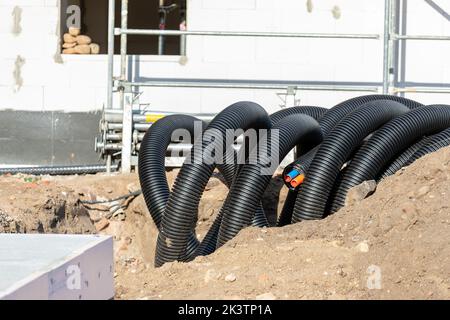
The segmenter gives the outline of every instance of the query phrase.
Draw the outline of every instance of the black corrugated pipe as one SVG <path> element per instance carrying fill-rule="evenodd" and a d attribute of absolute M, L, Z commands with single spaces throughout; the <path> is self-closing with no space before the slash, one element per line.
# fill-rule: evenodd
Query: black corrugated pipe
<path fill-rule="evenodd" d="M 338 123 L 342 119 L 347 115 L 366 103 L 371 102 L 377 100 L 390 100 L 398 102 L 404 105 L 410 109 L 414 109 L 423 105 L 415 101 L 406 98 L 390 95 L 367 95 L 349 99 L 337 105 L 332 108 L 321 118 L 320 123 L 325 138 Z"/>
<path fill-rule="evenodd" d="M 399 170 L 407 165 L 408 161 L 416 151 L 418 151 L 421 147 L 425 145 L 430 138 L 431 137 L 421 137 L 413 144 L 404 150 L 395 160 L 388 164 L 387 168 L 385 168 L 380 176 L 377 180 L 381 180 L 389 176 L 395 174 Z"/>
<path fill-rule="evenodd" d="M 249 225 L 255 213 L 255 211 L 281 159 L 285 157 L 288 152 L 298 144 L 306 147 L 302 150 L 307 150 L 321 142 L 322 138 L 320 127 L 316 120 L 306 115 L 294 114 L 284 118 L 277 123 L 269 133 L 265 142 L 271 148 L 278 148 L 276 153 L 267 154 L 258 152 L 257 159 L 254 164 L 250 163 L 243 166 L 231 188 L 221 212 L 222 216 L 222 221 L 217 242 L 217 247 L 219 247 L 231 239 L 243 228 Z M 278 141 L 275 140 L 274 132 L 278 133 Z"/>
<path fill-rule="evenodd" d="M 392 119 L 408 112 L 408 108 L 402 104 L 394 101 L 386 100 L 377 100 L 365 104 L 346 116 L 331 132 L 326 138 L 321 145 L 309 167 L 308 172 L 297 198 L 294 209 L 292 219 L 293 223 L 303 220 L 310 219 L 319 219 L 324 218 L 327 202 L 338 175 L 342 167 L 352 153 L 362 142 L 364 138 Z"/>
<path fill-rule="evenodd" d="M 343 202 L 349 188 L 366 180 L 379 178 L 386 168 L 395 168 L 391 164 L 393 158 L 400 164 L 409 163 L 421 156 L 450 144 L 450 106 L 438 105 L 424 107 L 414 101 L 394 96 L 374 95 L 347 100 L 325 113 L 324 109 L 304 107 L 284 109 L 268 117 L 267 113 L 258 105 L 248 102 L 237 103 L 224 110 L 210 123 L 202 138 L 195 141 L 192 149 L 175 182 L 172 194 L 168 195 L 168 187 L 166 182 L 166 202 L 158 208 L 161 213 L 155 265 L 159 266 L 168 261 L 188 261 L 200 254 L 207 254 L 231 239 L 243 228 L 251 224 L 267 225 L 260 201 L 273 173 L 274 167 L 265 175 L 261 174 L 265 157 L 259 153 L 255 165 L 255 154 L 246 148 L 238 154 L 239 159 L 250 161 L 243 165 L 233 163 L 221 164 L 222 156 L 217 153 L 226 151 L 227 160 L 234 160 L 235 154 L 229 151 L 234 140 L 229 138 L 230 128 L 235 139 L 235 130 L 266 129 L 273 133 L 280 128 L 281 140 L 278 146 L 269 138 L 268 146 L 279 148 L 280 154 L 276 162 L 300 141 L 300 156 L 298 160 L 300 176 L 296 170 L 287 173 L 287 180 L 291 179 L 301 189 L 290 190 L 285 206 L 287 213 L 282 212 L 278 221 L 278 226 L 305 219 L 322 218 L 327 214 L 336 211 Z M 230 192 L 212 227 L 200 245 L 194 234 L 200 199 L 210 177 L 217 166 L 224 176 Z M 305 128 L 304 119 L 314 120 L 297 113 L 309 113 L 320 119 L 310 131 L 326 137 L 324 141 L 316 148 L 317 141 L 304 132 Z M 298 193 L 293 215 L 291 220 L 292 200 L 296 195 Z M 254 142 L 261 143 L 265 137 L 261 131 Z M 164 160 L 158 159 L 163 170 L 155 175 L 164 175 Z M 152 144 L 161 145 L 161 137 Z M 210 158 L 202 157 L 205 150 Z M 162 149 L 160 156 L 164 159 L 165 153 Z M 270 154 L 269 159 L 276 155 Z"/>
<path fill-rule="evenodd" d="M 420 103 L 406 98 L 389 95 L 367 95 L 363 96 L 352 98 L 338 104 L 326 112 L 321 118 L 319 122 L 321 126 L 324 139 L 338 123 L 347 115 L 360 107 L 366 103 L 378 100 L 392 100 L 401 103 L 411 109 L 412 109 L 422 106 Z M 293 210 L 299 190 L 299 186 L 293 189 L 295 190 L 289 191 L 286 201 L 281 214 L 280 215 L 279 225 L 282 226 L 290 223 Z M 287 167 L 293 168 L 296 167 L 305 170 L 309 166 L 309 162 L 306 167 L 303 159 L 300 157 Z M 318 149 L 317 147 L 315 150 L 311 150 L 311 157 Z M 283 171 L 283 179 L 285 178 L 288 171 Z M 286 180 L 286 184 L 290 189 L 290 184 Z"/>
<path fill-rule="evenodd" d="M 446 129 L 446 130 L 431 136 L 421 138 L 415 143 L 409 147 L 399 156 L 385 169 L 377 180 L 381 180 L 389 176 L 395 174 L 399 170 L 404 167 L 409 165 L 416 160 L 429 153 L 434 152 L 446 146 L 450 145 L 450 129 Z"/>
<path fill-rule="evenodd" d="M 332 212 L 336 211 L 345 204 L 345 199 L 349 189 L 367 180 L 375 179 L 384 167 L 400 152 L 406 148 L 420 137 L 437 133 L 450 127 L 450 106 L 444 105 L 432 105 L 415 109 L 391 121 L 377 131 L 361 149 L 356 153 L 341 180 L 336 190 L 336 195 L 332 202 Z"/>
<path fill-rule="evenodd" d="M 155 265 L 160 266 L 166 262 L 179 260 L 186 261 L 192 258 L 186 255 L 186 247 L 188 243 L 189 236 L 195 228 L 199 202 L 208 181 L 216 166 L 216 162 L 205 163 L 204 153 L 214 155 L 211 150 L 219 149 L 223 152 L 228 149 L 226 138 L 229 129 L 235 130 L 239 129 L 246 130 L 250 128 L 259 129 L 268 129 L 272 126 L 267 112 L 260 106 L 251 102 L 238 102 L 225 109 L 216 116 L 207 127 L 201 140 L 195 141 L 188 158 L 191 163 L 184 163 L 174 183 L 173 190 L 168 200 L 161 224 L 161 230 L 158 237 L 156 252 Z"/>
<path fill-rule="evenodd" d="M 288 116 L 296 114 L 302 114 L 310 116 L 316 120 L 320 119 L 327 111 L 329 109 L 313 106 L 296 106 L 298 107 L 286 108 L 278 111 L 269 116 L 273 127 L 279 122 L 279 121 Z M 206 255 L 210 254 L 216 250 L 217 239 L 222 219 L 222 211 L 220 211 L 209 230 L 202 241 L 195 255 Z M 268 226 L 267 220 L 265 215 L 261 213 L 261 206 L 258 206 L 251 225 L 261 227 Z M 302 146 L 297 146 L 301 155 L 305 150 L 302 151 Z M 305 144 L 304 147 L 309 148 Z"/>
<path fill-rule="evenodd" d="M 423 146 L 420 147 L 408 160 L 405 165 L 410 165 L 416 160 L 428 154 L 436 151 L 442 148 L 450 145 L 450 128 L 446 129 L 441 132 L 431 136 L 426 141 Z"/>
<path fill-rule="evenodd" d="M 159 229 L 166 204 L 170 194 L 165 171 L 165 161 L 166 151 L 172 139 L 172 134 L 176 133 L 176 130 L 185 129 L 192 139 L 195 133 L 195 123 L 200 124 L 200 131 L 204 124 L 199 119 L 192 116 L 184 115 L 169 115 L 159 120 L 152 125 L 145 135 L 142 142 L 138 163 L 140 183 L 146 204 L 156 226 Z M 223 164 L 218 166 L 227 186 L 231 186 L 236 166 L 235 164 Z M 257 209 L 258 215 L 252 225 L 259 226 L 267 226 L 268 224 L 261 206 Z M 191 255 L 198 245 L 198 241 L 194 233 L 191 233 L 187 248 L 187 254 Z"/>
<path fill-rule="evenodd" d="M 273 125 L 274 125 L 281 120 L 286 117 L 290 115 L 297 114 L 304 114 L 309 116 L 317 120 L 321 119 L 329 110 L 329 109 L 321 107 L 315 106 L 296 106 L 294 107 L 286 108 L 280 109 L 282 110 L 277 111 L 270 115 L 270 119 Z"/>
<path fill-rule="evenodd" d="M 166 150 L 172 140 L 172 134 L 178 130 L 182 129 L 187 131 L 194 138 L 194 127 L 196 122 L 201 123 L 200 120 L 192 116 L 184 115 L 169 115 L 155 122 L 146 133 L 141 143 L 141 147 L 138 160 L 138 167 L 139 179 L 145 201 L 148 209 L 156 226 L 159 230 L 162 218 L 170 192 L 166 176 L 165 163 Z"/>
<path fill-rule="evenodd" d="M 238 173 L 240 166 L 236 164 L 219 164 L 217 166 L 220 172 L 224 178 L 226 184 L 229 189 L 231 185 L 236 174 Z M 252 222 L 252 226 L 259 227 L 264 227 L 268 226 L 268 222 L 262 206 L 262 203 L 258 208 L 255 216 Z"/>
<path fill-rule="evenodd" d="M 327 136 L 332 130 L 343 118 L 363 105 L 369 102 L 380 100 L 389 100 L 401 103 L 410 109 L 413 109 L 422 106 L 422 104 L 412 100 L 406 98 L 389 95 L 366 95 L 349 99 L 343 102 L 338 104 L 332 108 L 321 117 L 319 122 L 321 126 L 324 138 L 328 137 Z M 290 165 L 290 167 L 302 167 L 303 159 L 299 158 Z M 284 173 L 282 177 L 285 177 Z M 285 184 L 289 187 L 289 184 Z"/>
<path fill-rule="evenodd" d="M 276 226 L 278 227 L 282 227 L 291 224 L 292 219 L 292 215 L 295 204 L 299 190 L 289 190 L 284 202 L 283 207 L 279 215 Z"/>
<path fill-rule="evenodd" d="M 168 147 L 172 139 L 172 135 L 176 130 L 181 129 L 187 130 L 190 136 L 194 137 L 195 122 L 201 123 L 201 120 L 192 116 L 184 115 L 169 115 L 154 123 L 146 133 L 142 142 L 138 163 L 140 183 L 146 204 L 156 226 L 159 229 L 166 204 L 170 194 L 164 166 L 167 147 Z M 271 122 L 276 122 L 284 116 L 288 114 L 293 114 L 296 110 L 300 112 L 310 113 L 316 116 L 322 115 L 327 109 L 316 107 L 299 107 L 280 110 L 271 117 Z M 237 166 L 234 163 L 230 164 L 220 164 L 218 167 L 228 187 L 231 185 Z M 252 224 L 254 226 L 268 226 L 267 220 L 261 207 L 259 207 Z M 187 252 L 190 252 L 196 248 L 198 244 L 197 239 L 194 234 L 190 236 Z M 34 168 L 29 172 L 54 172 L 54 168 L 50 171 L 44 167 L 45 171 L 40 168 Z M 59 170 L 57 172 L 61 173 L 63 171 Z M 214 247 L 216 241 L 214 238 Z"/>
<path fill-rule="evenodd" d="M 292 114 L 305 114 L 310 116 L 317 120 L 323 116 L 328 110 L 328 109 L 322 107 L 312 106 L 295 106 L 297 107 L 285 108 L 280 110 L 270 115 L 270 119 L 272 124 L 273 125 L 285 117 Z M 225 178 L 228 187 L 230 186 L 233 178 L 236 174 L 239 169 L 240 165 L 230 164 L 223 164 L 217 166 Z M 257 210 L 252 222 L 252 226 L 261 227 L 265 227 L 269 226 L 267 218 L 261 205 Z M 216 240 L 211 239 L 211 241 L 207 241 L 213 233 L 217 234 L 218 230 L 215 232 L 211 230 L 205 238 L 205 243 L 209 242 L 214 243 L 214 249 Z M 205 250 L 201 249 L 201 251 L 206 255 Z"/>
<path fill-rule="evenodd" d="M 141 143 L 141 147 L 138 160 L 138 170 L 140 183 L 144 198 L 150 214 L 156 226 L 159 230 L 167 201 L 170 195 L 170 190 L 167 181 L 165 169 L 165 161 L 166 151 L 172 140 L 172 135 L 176 133 L 176 130 L 186 130 L 192 140 L 195 139 L 195 123 L 203 125 L 200 119 L 187 115 L 169 115 L 155 122 L 146 133 Z M 199 243 L 194 233 L 190 233 L 186 251 L 190 253 L 194 252 Z M 198 129 L 202 130 L 202 126 Z"/>
<path fill-rule="evenodd" d="M 277 226 L 280 227 L 291 224 L 293 211 L 297 197 L 297 196 L 301 189 L 301 185 L 299 188 L 292 188 L 285 180 L 285 184 L 289 189 L 288 193 L 286 197 L 285 202 L 281 211 L 277 222 Z M 311 150 L 307 153 L 302 156 L 294 163 L 287 166 L 283 171 L 282 177 L 284 178 L 289 171 L 296 170 L 301 174 L 306 175 L 310 165 L 320 145 Z"/>

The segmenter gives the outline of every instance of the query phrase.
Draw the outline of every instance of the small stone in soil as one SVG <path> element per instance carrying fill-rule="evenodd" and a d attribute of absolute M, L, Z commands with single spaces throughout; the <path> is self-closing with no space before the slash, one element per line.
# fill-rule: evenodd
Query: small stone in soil
<path fill-rule="evenodd" d="M 228 274 L 225 278 L 225 281 L 228 282 L 232 282 L 236 281 L 236 275 L 232 273 Z"/>
<path fill-rule="evenodd" d="M 269 292 L 267 293 L 261 294 L 257 296 L 256 295 L 256 300 L 275 300 L 277 299 L 275 295 L 273 293 Z"/>
<path fill-rule="evenodd" d="M 98 232 L 99 232 L 105 229 L 109 226 L 110 223 L 109 222 L 106 218 L 102 218 L 100 221 L 95 224 L 95 227 Z"/>
<path fill-rule="evenodd" d="M 363 241 L 364 242 L 360 242 L 356 247 L 358 250 L 359 251 L 365 253 L 369 252 L 369 244 L 368 246 L 367 242 Z"/>

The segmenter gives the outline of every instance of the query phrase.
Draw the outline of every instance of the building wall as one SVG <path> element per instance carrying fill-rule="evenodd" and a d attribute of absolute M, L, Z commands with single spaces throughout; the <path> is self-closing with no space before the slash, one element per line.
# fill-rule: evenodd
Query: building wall
<path fill-rule="evenodd" d="M 322 81 L 367 83 L 382 83 L 382 40 L 286 39 L 195 37 L 189 36 L 187 40 L 187 61 L 175 56 L 130 56 L 129 75 L 133 80 L 144 80 L 149 77 L 164 78 L 199 78 Z M 35 111 L 50 111 L 81 112 L 101 109 L 106 101 L 107 55 L 87 56 L 59 55 L 59 0 L 0 0 L 0 109 Z M 188 0 L 188 29 L 195 30 L 354 33 L 383 33 L 383 0 L 215 0 Z M 276 93 L 280 91 L 213 89 L 190 89 L 153 88 L 145 89 L 140 101 L 150 104 L 149 109 L 185 112 L 215 112 L 238 100 L 250 100 L 258 102 L 271 111 L 278 109 L 283 102 Z M 404 81 L 418 83 L 450 83 L 450 42 L 412 41 L 406 44 Z M 449 20 L 450 2 L 443 0 L 408 0 L 407 5 L 406 31 L 411 34 L 450 35 Z M 331 92 L 303 91 L 296 94 L 301 104 L 331 106 L 344 99 L 364 93 L 354 92 Z M 449 94 L 406 94 L 425 103 L 449 102 Z M 14 21 L 13 12 L 21 12 L 21 17 L 16 34 L 12 32 Z M 116 56 L 116 75 L 119 61 Z"/>

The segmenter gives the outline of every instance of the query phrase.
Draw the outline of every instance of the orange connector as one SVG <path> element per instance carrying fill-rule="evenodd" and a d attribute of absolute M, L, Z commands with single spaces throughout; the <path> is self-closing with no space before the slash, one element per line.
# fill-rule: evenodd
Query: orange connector
<path fill-rule="evenodd" d="M 305 175 L 303 174 L 298 175 L 297 177 L 290 181 L 291 186 L 295 188 L 299 186 L 302 182 L 303 184 L 304 178 L 305 180 Z"/>

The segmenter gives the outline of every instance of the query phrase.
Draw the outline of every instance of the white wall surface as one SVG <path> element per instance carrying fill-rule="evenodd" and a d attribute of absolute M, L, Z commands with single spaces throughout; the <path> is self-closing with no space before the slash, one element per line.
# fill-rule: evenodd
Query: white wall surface
<path fill-rule="evenodd" d="M 179 57 L 137 56 L 130 57 L 131 79 L 139 80 L 147 77 L 282 80 L 352 82 L 382 82 L 382 40 L 287 39 L 194 37 L 190 35 L 187 40 L 187 64 L 181 64 Z M 57 0 L 0 0 L 0 109 L 86 111 L 100 109 L 106 101 L 107 55 L 89 56 L 63 55 L 60 61 L 57 54 L 59 50 L 59 9 Z M 384 0 L 312 0 L 312 12 L 307 11 L 307 0 L 188 0 L 188 29 L 193 30 L 257 31 L 280 32 L 369 33 L 383 34 Z M 278 109 L 282 102 L 273 90 L 189 89 L 159 88 L 145 89 L 140 101 L 149 104 L 152 109 L 185 112 L 215 112 L 238 100 L 251 100 L 259 103 L 271 111 Z M 450 42 L 411 41 L 406 44 L 405 59 L 405 81 L 417 83 L 450 83 Z M 450 0 L 432 0 L 443 12 L 432 7 L 429 0 L 410 0 L 402 2 L 407 3 L 407 34 L 450 35 Z M 297 97 L 303 105 L 319 105 L 329 107 L 347 98 L 363 94 L 359 92 L 334 92 L 302 91 L 297 93 Z M 450 94 L 406 94 L 424 103 L 450 103 Z M 22 10 L 21 33 L 17 35 L 12 34 L 13 17 L 12 12 L 17 5 Z M 25 60 L 19 74 L 14 75 L 16 59 L 19 55 Z M 341 14 L 338 19 L 333 16 L 332 10 L 337 5 Z M 16 79 L 23 78 L 23 85 L 16 91 Z M 119 61 L 117 56 L 115 73 L 118 73 Z"/>

